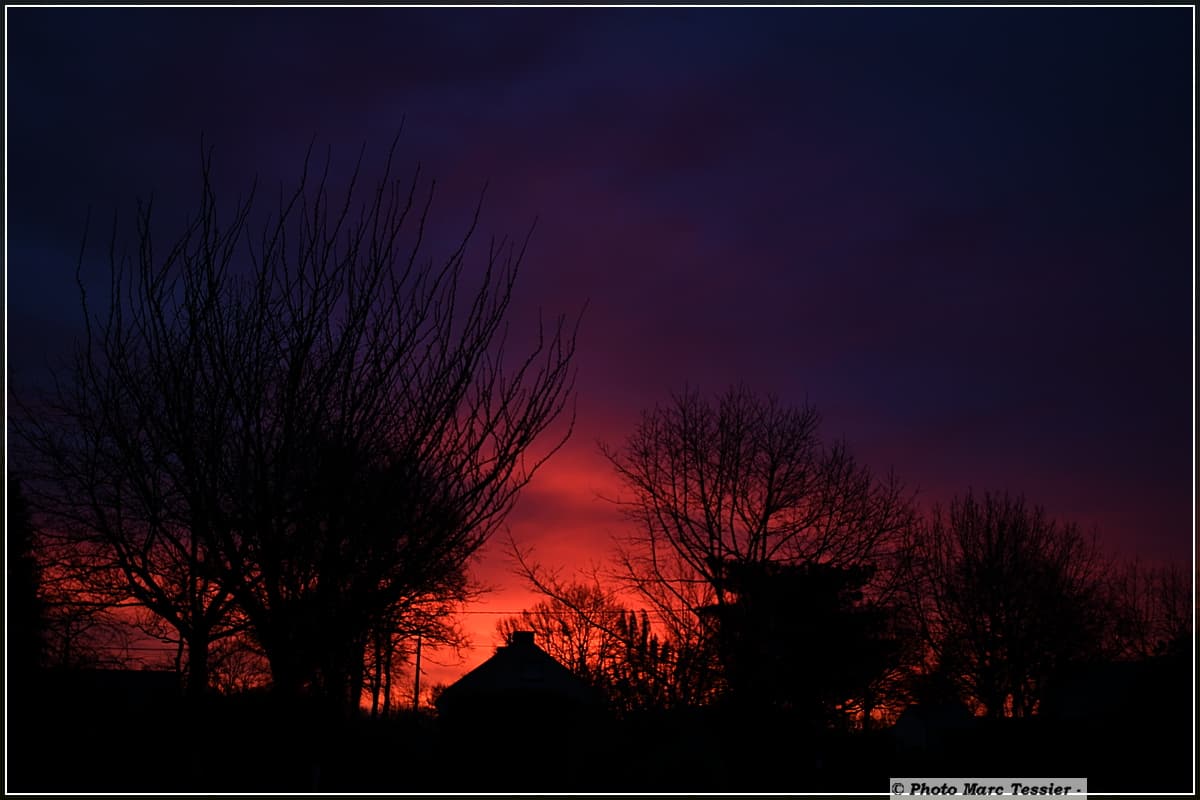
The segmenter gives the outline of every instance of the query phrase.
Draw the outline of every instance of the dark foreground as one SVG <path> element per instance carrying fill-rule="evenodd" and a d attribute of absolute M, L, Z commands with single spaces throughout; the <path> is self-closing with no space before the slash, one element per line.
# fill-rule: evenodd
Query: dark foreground
<path fill-rule="evenodd" d="M 130 697 L 116 692 L 44 692 L 34 711 L 9 710 L 7 788 L 15 792 L 671 792 L 883 792 L 890 777 L 1012 776 L 1087 777 L 1090 792 L 1186 792 L 1192 789 L 1192 714 L 1186 698 L 1172 709 L 1134 709 L 1110 718 L 1067 721 L 1039 718 L 975 723 L 945 736 L 903 741 L 891 730 L 814 734 L 784 714 L 769 720 L 707 710 L 651 715 L 617 721 L 602 716 L 557 721 L 521 713 L 452 725 L 427 715 L 406 714 L 389 720 L 335 718 L 310 709 L 285 706 L 266 696 L 215 700 L 198 709 L 174 697 Z"/>

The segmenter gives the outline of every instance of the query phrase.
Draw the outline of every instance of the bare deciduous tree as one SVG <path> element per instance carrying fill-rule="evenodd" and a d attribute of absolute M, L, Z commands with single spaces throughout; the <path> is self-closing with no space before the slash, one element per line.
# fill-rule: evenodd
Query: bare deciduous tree
<path fill-rule="evenodd" d="M 875 602 L 884 602 L 896 586 L 900 536 L 912 522 L 911 505 L 893 476 L 880 480 L 853 458 L 843 443 L 828 445 L 818 436 L 819 416 L 811 406 L 788 407 L 772 397 L 761 398 L 738 386 L 710 402 L 693 389 L 674 396 L 669 403 L 645 412 L 638 427 L 621 448 L 602 448 L 623 483 L 625 494 L 617 499 L 634 526 L 634 534 L 621 546 L 617 572 L 626 585 L 654 608 L 670 643 L 681 651 L 704 652 L 711 631 L 699 611 L 727 602 L 721 572 L 728 564 L 824 564 L 833 567 L 873 566 L 875 579 L 870 589 Z M 714 688 L 702 673 L 697 675 L 697 698 Z"/>
<path fill-rule="evenodd" d="M 1023 498 L 990 493 L 977 497 L 970 491 L 945 509 L 937 508 L 915 540 L 917 573 L 910 587 L 919 594 L 925 635 L 941 672 L 959 681 L 967 696 L 983 706 L 990 717 L 1025 716 L 1034 712 L 1047 683 L 1067 665 L 1102 654 L 1107 607 L 1105 596 L 1108 567 L 1093 537 L 1086 536 L 1074 525 L 1051 520 L 1041 508 L 1027 505 Z"/>
<path fill-rule="evenodd" d="M 1114 621 L 1112 647 L 1119 656 L 1127 658 L 1146 658 L 1185 651 L 1192 635 L 1192 622 L 1194 615 L 1192 584 L 1184 567 L 1174 564 L 1151 566 L 1135 560 L 1120 567 L 1113 576 L 1111 584 Z"/>
<path fill-rule="evenodd" d="M 408 707 L 409 699 L 397 704 L 397 691 L 401 686 L 397 676 L 413 655 L 417 644 L 431 645 L 459 650 L 466 644 L 466 637 L 452 615 L 467 599 L 476 595 L 477 591 L 466 585 L 465 576 L 461 571 L 448 576 L 455 582 L 451 585 L 431 586 L 425 597 L 410 597 L 392 607 L 374 623 L 368 637 L 365 690 L 370 700 L 371 716 L 388 716 L 400 707 Z"/>
<path fill-rule="evenodd" d="M 569 423 L 537 453 L 534 442 L 562 416 L 571 393 L 574 334 L 561 317 L 514 362 L 508 355 L 506 321 L 525 243 L 491 242 L 478 269 L 467 266 L 476 220 L 443 261 L 424 255 L 433 188 L 422 194 L 419 171 L 403 183 L 392 178 L 392 146 L 381 180 L 363 199 L 357 165 L 342 200 L 333 205 L 328 163 L 315 179 L 306 164 L 298 186 L 255 231 L 254 192 L 222 219 L 206 154 L 199 211 L 165 250 L 155 244 L 149 205 L 139 207 L 136 254 L 125 259 L 110 249 L 111 289 L 104 313 L 94 314 L 84 297 L 87 338 L 68 373 L 15 427 L 26 449 L 38 507 L 55 529 L 101 560 L 120 588 L 177 629 L 188 645 L 192 685 L 205 687 L 208 645 L 225 632 L 236 609 L 270 662 L 274 686 L 286 693 L 313 691 L 345 703 L 357 701 L 369 633 L 380 619 L 456 582 L 467 560 L 500 524 L 531 475 L 569 436 Z"/>
<path fill-rule="evenodd" d="M 621 715 L 648 710 L 659 710 L 697 704 L 700 700 L 691 694 L 697 686 L 695 652 L 679 652 L 659 637 L 646 611 L 629 608 L 603 586 L 598 574 L 593 573 L 589 580 L 559 581 L 514 549 L 523 573 L 538 592 L 547 598 L 524 611 L 497 623 L 497 635 L 506 643 L 516 631 L 533 631 L 540 646 L 575 674 L 604 694 L 611 710 Z"/>
<path fill-rule="evenodd" d="M 219 694 L 234 695 L 265 688 L 271 683 L 269 665 L 263 653 L 250 636 L 244 634 L 225 637 L 214 643 L 210 649 L 208 670 L 212 689 Z"/>
<path fill-rule="evenodd" d="M 603 686 L 612 660 L 618 655 L 621 646 L 616 634 L 619 619 L 627 610 L 595 581 L 590 583 L 576 582 L 564 585 L 556 594 L 513 616 L 504 618 L 497 623 L 497 634 L 502 642 L 508 642 L 513 632 L 533 631 L 539 646 L 582 679 L 593 685 Z"/>

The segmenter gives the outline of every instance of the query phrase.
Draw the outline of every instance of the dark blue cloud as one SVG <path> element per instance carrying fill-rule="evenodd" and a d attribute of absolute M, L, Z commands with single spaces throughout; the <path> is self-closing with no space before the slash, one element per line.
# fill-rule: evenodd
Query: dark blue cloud
<path fill-rule="evenodd" d="M 713 389 L 737 379 L 819 404 L 831 432 L 934 493 L 973 484 L 1023 491 L 1063 512 L 1108 522 L 1111 536 L 1157 554 L 1185 555 L 1190 538 L 1192 12 L 1188 8 L 928 9 L 8 9 L 9 359 L 27 365 L 70 341 L 75 255 L 89 206 L 99 230 L 152 190 L 168 229 L 194 200 L 201 134 L 214 146 L 218 181 L 225 194 L 292 181 L 310 141 L 332 146 L 337 174 L 344 174 L 365 140 L 370 172 L 404 119 L 401 164 L 419 162 L 441 182 L 435 215 L 444 241 L 463 226 L 484 181 L 491 181 L 482 232 L 521 234 L 539 218 L 516 315 L 575 310 L 590 299 L 581 362 L 581 448 L 629 429 L 634 414 L 686 380 Z"/>

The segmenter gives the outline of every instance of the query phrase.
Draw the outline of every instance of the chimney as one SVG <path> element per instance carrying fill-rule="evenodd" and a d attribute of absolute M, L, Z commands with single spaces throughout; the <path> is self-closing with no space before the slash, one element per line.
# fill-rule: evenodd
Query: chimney
<path fill-rule="evenodd" d="M 527 648 L 531 648 L 535 646 L 535 633 L 532 631 L 513 631 L 508 642 L 510 647 L 523 649 Z"/>

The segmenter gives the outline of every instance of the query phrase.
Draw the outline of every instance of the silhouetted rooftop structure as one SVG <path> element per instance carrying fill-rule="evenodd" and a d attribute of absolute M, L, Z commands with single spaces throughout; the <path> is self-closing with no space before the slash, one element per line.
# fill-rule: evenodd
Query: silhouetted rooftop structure
<path fill-rule="evenodd" d="M 498 648 L 493 656 L 444 690 L 435 702 L 440 714 L 449 717 L 518 713 L 525 715 L 541 712 L 563 712 L 594 706 L 598 701 L 592 689 L 536 644 L 533 631 L 519 631 L 512 634 L 507 645 Z"/>

